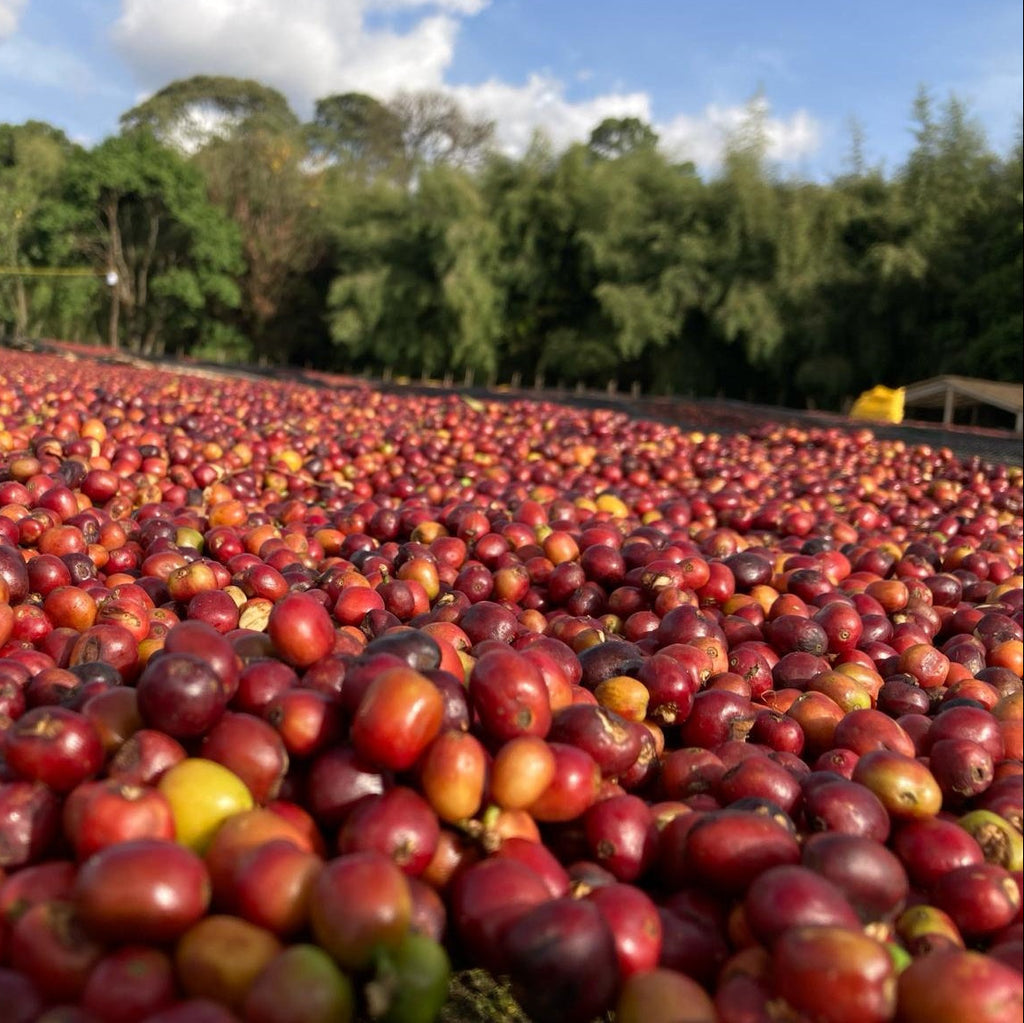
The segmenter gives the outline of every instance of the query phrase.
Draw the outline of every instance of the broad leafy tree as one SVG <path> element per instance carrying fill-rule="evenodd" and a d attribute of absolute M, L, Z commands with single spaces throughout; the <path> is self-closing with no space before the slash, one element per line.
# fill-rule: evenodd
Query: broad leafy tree
<path fill-rule="evenodd" d="M 129 132 L 138 128 L 148 129 L 159 141 L 190 153 L 201 148 L 213 139 L 229 137 L 238 131 L 257 127 L 277 132 L 297 129 L 299 122 L 284 96 L 277 90 L 253 80 L 222 76 L 201 75 L 174 81 L 121 116 L 121 131 Z"/>
<path fill-rule="evenodd" d="M 234 223 L 241 241 L 244 268 L 238 277 L 240 296 L 236 317 L 238 331 L 248 342 L 248 352 L 237 353 L 275 362 L 286 362 L 302 353 L 303 341 L 294 316 L 297 296 L 309 296 L 304 279 L 316 264 L 323 248 L 320 221 L 320 177 L 305 166 L 306 153 L 299 131 L 276 130 L 252 123 L 226 138 L 213 139 L 194 159 L 203 174 L 211 201 Z"/>
<path fill-rule="evenodd" d="M 648 124 L 635 117 L 607 118 L 594 128 L 590 135 L 588 145 L 592 153 L 601 158 L 614 159 L 642 150 L 653 150 L 657 147 L 658 136 Z"/>
<path fill-rule="evenodd" d="M 311 157 L 319 164 L 338 166 L 360 178 L 371 179 L 383 175 L 404 179 L 407 173 L 407 165 L 402 121 L 394 110 L 373 97 L 362 93 L 351 92 L 331 95 L 316 102 L 314 118 L 305 128 Z"/>
<path fill-rule="evenodd" d="M 69 161 L 63 178 L 62 211 L 82 257 L 116 274 L 116 284 L 110 288 L 107 340 L 113 347 L 124 343 L 132 352 L 155 353 L 190 345 L 201 338 L 212 320 L 239 302 L 236 278 L 243 268 L 237 229 L 208 199 L 199 169 L 158 142 L 149 130 L 141 129 L 108 139 L 94 149 Z"/>
<path fill-rule="evenodd" d="M 57 271 L 51 276 L 28 276 L 32 270 L 60 270 L 72 267 L 47 265 L 46 257 L 56 255 L 51 248 L 42 246 L 38 233 L 38 215 L 52 191 L 62 168 L 75 147 L 60 130 L 42 122 L 31 121 L 21 125 L 0 124 L 0 269 L 0 323 L 8 322 L 13 336 L 44 332 L 54 296 L 66 292 L 89 290 L 76 287 L 71 278 L 64 279 L 67 288 L 54 288 L 60 277 Z"/>

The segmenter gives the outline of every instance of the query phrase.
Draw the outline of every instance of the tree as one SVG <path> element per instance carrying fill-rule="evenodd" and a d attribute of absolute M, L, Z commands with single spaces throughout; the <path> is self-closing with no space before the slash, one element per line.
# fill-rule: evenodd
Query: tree
<path fill-rule="evenodd" d="M 780 229 L 776 248 L 775 297 L 785 329 L 785 337 L 764 366 L 772 378 L 776 397 L 838 410 L 855 387 L 855 373 L 859 367 L 858 346 L 846 331 L 849 324 L 857 322 L 858 341 L 864 341 L 865 326 L 858 310 L 840 301 L 844 288 L 850 285 L 850 272 L 844 240 L 853 205 L 839 188 L 789 181 L 776 187 L 780 208 Z"/>
<path fill-rule="evenodd" d="M 409 228 L 410 198 L 407 193 L 382 182 L 350 182 L 336 176 L 326 182 L 324 212 L 332 249 L 333 273 L 328 293 L 326 315 L 332 343 L 348 357 L 338 360 L 343 364 L 371 365 L 379 370 L 390 365 L 408 373 L 418 367 L 418 350 L 403 351 L 397 343 L 389 344 L 385 333 L 399 316 L 413 315 L 413 303 L 404 291 L 418 276 Z"/>
<path fill-rule="evenodd" d="M 116 348 L 124 337 L 130 350 L 150 354 L 163 351 L 170 337 L 180 344 L 197 341 L 205 325 L 218 311 L 237 305 L 239 297 L 235 277 L 243 268 L 236 227 L 207 200 L 200 172 L 175 152 L 161 145 L 148 130 L 141 129 L 107 139 L 94 149 L 69 161 L 63 179 L 61 211 L 67 228 L 74 234 L 79 251 L 99 268 L 116 271 L 117 283 L 110 290 L 108 342 Z"/>
<path fill-rule="evenodd" d="M 428 258 L 432 273 L 439 286 L 433 349 L 425 367 L 435 373 L 448 365 L 457 370 L 471 370 L 485 377 L 494 375 L 498 362 L 497 343 L 502 327 L 503 292 L 497 279 L 498 237 L 479 190 L 469 176 L 452 168 L 436 167 L 423 174 L 415 199 L 414 212 L 417 217 L 421 236 L 427 241 Z"/>
<path fill-rule="evenodd" d="M 601 312 L 601 333 L 620 367 L 646 359 L 649 366 L 660 359 L 663 349 L 681 344 L 687 318 L 698 308 L 707 285 L 707 240 L 701 206 L 703 186 L 687 169 L 674 166 L 656 150 L 643 146 L 613 161 L 597 164 L 590 173 L 592 186 L 585 197 L 580 235 L 600 281 L 593 290 Z"/>
<path fill-rule="evenodd" d="M 868 171 L 868 165 L 865 153 L 866 139 L 866 133 L 862 123 L 857 117 L 850 117 L 847 121 L 847 129 L 849 133 L 849 148 L 844 158 L 847 174 L 855 178 L 864 176 Z"/>
<path fill-rule="evenodd" d="M 913 105 L 916 143 L 897 179 L 910 224 L 910 243 L 919 254 L 923 269 L 912 293 L 903 296 L 902 383 L 963 365 L 963 353 L 982 331 L 977 301 L 979 272 L 991 270 L 978 257 L 977 248 L 985 244 L 984 235 L 991 230 L 1001 234 L 998 224 L 988 219 L 995 195 L 1003 195 L 1002 211 L 1012 216 L 1013 205 L 1006 205 L 1004 189 L 1000 188 L 998 163 L 988 148 L 982 131 L 961 100 L 953 95 L 937 113 L 929 93 L 921 89 Z M 1020 223 L 1018 212 L 1011 223 Z M 1005 243 L 999 248 L 1008 255 Z"/>
<path fill-rule="evenodd" d="M 985 201 L 963 211 L 957 234 L 948 240 L 956 252 L 964 253 L 960 268 L 964 278 L 951 309 L 951 324 L 960 334 L 960 344 L 953 345 L 948 368 L 953 372 L 1010 381 L 1022 381 L 1021 337 L 1024 302 L 1024 261 L 1022 257 L 1022 223 L 1024 216 L 1021 131 L 1019 125 L 1016 142 L 1006 160 L 994 166 L 984 178 Z"/>
<path fill-rule="evenodd" d="M 593 154 L 603 159 L 614 159 L 643 150 L 651 150 L 657 148 L 658 136 L 649 125 L 634 116 L 624 118 L 607 118 L 593 129 L 589 138 L 588 147 Z"/>
<path fill-rule="evenodd" d="M 229 137 L 237 131 L 257 127 L 274 132 L 295 130 L 300 123 L 284 96 L 275 89 L 253 80 L 222 76 L 199 75 L 186 79 L 176 80 L 121 116 L 120 121 L 123 133 L 145 127 L 160 141 L 187 153 L 193 153 L 214 139 Z"/>
<path fill-rule="evenodd" d="M 32 263 L 29 240 L 38 211 L 55 183 L 62 167 L 74 148 L 63 132 L 43 122 L 31 121 L 19 126 L 0 124 L 0 266 L 30 269 Z M 26 287 L 26 278 L 15 271 L 0 275 L 0 320 L 11 321 L 15 337 L 29 333 L 32 293 L 36 290 Z"/>
<path fill-rule="evenodd" d="M 364 178 L 372 178 L 381 174 L 394 174 L 405 178 L 405 155 L 402 123 L 396 112 L 371 96 L 361 93 L 350 92 L 328 96 L 317 101 L 313 121 L 305 128 L 311 155 L 317 162 L 330 165 L 338 164 Z"/>
<path fill-rule="evenodd" d="M 328 300 L 332 339 L 355 361 L 393 368 L 402 373 L 437 375 L 449 370 L 471 371 L 485 378 L 497 370 L 497 344 L 502 322 L 503 293 L 497 278 L 498 237 L 480 193 L 466 173 L 447 166 L 424 169 L 415 192 L 407 193 L 378 184 L 347 194 L 347 203 L 337 203 L 337 217 L 333 224 L 339 273 L 331 285 Z"/>
<path fill-rule="evenodd" d="M 786 338 L 776 287 L 781 211 L 778 191 L 767 167 L 766 107 L 759 97 L 748 105 L 746 118 L 728 144 L 722 171 L 709 188 L 707 209 L 713 246 L 710 255 L 710 287 L 706 290 L 704 306 L 709 324 L 725 345 L 738 345 L 748 366 L 765 367 Z M 721 352 L 718 360 L 720 374 L 739 372 L 739 381 L 743 379 L 743 365 L 736 366 L 736 354 Z"/>
<path fill-rule="evenodd" d="M 441 91 L 400 92 L 388 106 L 400 122 L 407 160 L 414 168 L 440 164 L 461 168 L 479 167 L 488 151 L 494 135 L 494 122 L 469 116 L 453 97 Z"/>
<path fill-rule="evenodd" d="M 783 176 L 768 163 L 767 104 L 756 96 L 731 140 L 720 172 L 708 180 L 664 157 L 653 129 L 636 117 L 607 118 L 593 129 L 587 142 L 556 153 L 540 134 L 521 159 L 493 149 L 493 124 L 468 113 L 449 94 L 405 93 L 387 104 L 357 91 L 323 97 L 309 123 L 301 125 L 277 90 L 243 79 L 201 76 L 172 83 L 124 115 L 124 136 L 82 154 L 46 131 L 0 128 L 0 259 L 17 264 L 70 266 L 89 260 L 97 275 L 83 284 L 41 280 L 20 291 L 14 279 L 0 281 L 0 317 L 22 329 L 97 334 L 107 311 L 110 336 L 145 351 L 170 338 L 194 351 L 294 361 L 310 359 L 437 375 L 447 370 L 600 384 L 635 379 L 652 389 L 836 406 L 864 387 L 948 371 L 1020 379 L 1022 198 L 1020 142 L 1004 160 L 993 155 L 965 105 L 954 97 L 939 107 L 923 89 L 913 104 L 914 147 L 904 166 L 891 173 L 868 165 L 856 124 L 846 173 L 826 186 Z M 118 286 L 109 294 L 97 282 L 109 267 L 118 268 Z"/>
<path fill-rule="evenodd" d="M 689 167 L 670 164 L 655 148 L 642 147 L 615 160 L 595 160 L 588 146 L 578 145 L 555 157 L 546 139 L 539 135 L 522 161 L 500 158 L 490 161 L 481 182 L 501 237 L 501 273 L 507 294 L 502 349 L 505 371 L 601 386 L 628 373 L 631 378 L 665 390 L 671 383 L 670 363 L 694 368 L 693 352 L 682 337 L 706 287 L 706 240 L 702 217 L 702 184 Z"/>
<path fill-rule="evenodd" d="M 599 313 L 592 289 L 597 282 L 592 274 L 587 251 L 579 236 L 580 199 L 588 171 L 585 149 L 579 145 L 556 157 L 544 135 L 537 134 L 521 161 L 496 156 L 489 161 L 481 175 L 481 187 L 498 233 L 500 278 L 506 298 L 501 354 L 504 371 L 528 377 L 546 373 L 558 375 L 565 371 L 573 380 L 582 372 L 608 370 L 604 347 L 588 326 Z"/>
<path fill-rule="evenodd" d="M 249 343 L 246 355 L 284 363 L 302 342 L 285 310 L 295 307 L 292 296 L 303 289 L 303 277 L 314 264 L 325 243 L 320 225 L 320 178 L 304 166 L 307 153 L 298 131 L 274 130 L 252 122 L 225 138 L 213 139 L 194 159 L 204 176 L 211 201 L 232 220 L 240 236 L 245 267 L 239 278 L 240 294 L 236 325 Z"/>

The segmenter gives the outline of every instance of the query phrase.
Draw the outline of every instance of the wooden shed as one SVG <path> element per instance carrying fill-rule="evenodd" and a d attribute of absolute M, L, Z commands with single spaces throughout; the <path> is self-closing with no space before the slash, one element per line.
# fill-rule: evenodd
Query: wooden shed
<path fill-rule="evenodd" d="M 904 396 L 905 417 L 913 418 L 916 410 L 941 410 L 943 424 L 977 425 L 980 409 L 993 408 L 1013 417 L 1013 429 L 1018 433 L 1024 432 L 1024 384 L 999 382 L 955 375 L 943 375 L 906 385 Z M 1009 417 L 1005 422 L 1009 428 Z"/>

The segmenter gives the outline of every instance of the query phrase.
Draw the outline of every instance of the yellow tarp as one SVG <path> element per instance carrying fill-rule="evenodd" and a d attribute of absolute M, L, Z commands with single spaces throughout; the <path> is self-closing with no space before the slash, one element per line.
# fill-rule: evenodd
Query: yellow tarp
<path fill-rule="evenodd" d="M 889 388 L 882 385 L 877 385 L 869 390 L 864 392 L 856 399 L 849 413 L 851 418 L 896 423 L 902 422 L 904 413 L 905 388 Z"/>

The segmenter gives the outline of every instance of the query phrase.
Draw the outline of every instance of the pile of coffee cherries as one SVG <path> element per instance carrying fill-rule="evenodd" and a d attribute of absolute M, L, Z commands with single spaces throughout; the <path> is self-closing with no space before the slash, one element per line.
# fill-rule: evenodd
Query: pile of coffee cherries
<path fill-rule="evenodd" d="M 1022 1014 L 1022 469 L 876 437 L 869 429 L 779 426 L 728 436 L 541 401 L 376 390 L 362 381 L 324 377 L 306 384 L 5 351 L 0 363 L 0 1004 L 6 1023 L 308 1023 L 462 1021 L 450 999 L 452 976 L 486 970 L 536 1022 L 584 1023 L 611 1012 L 618 1023 L 944 1023 L 1003 1023 Z"/>

